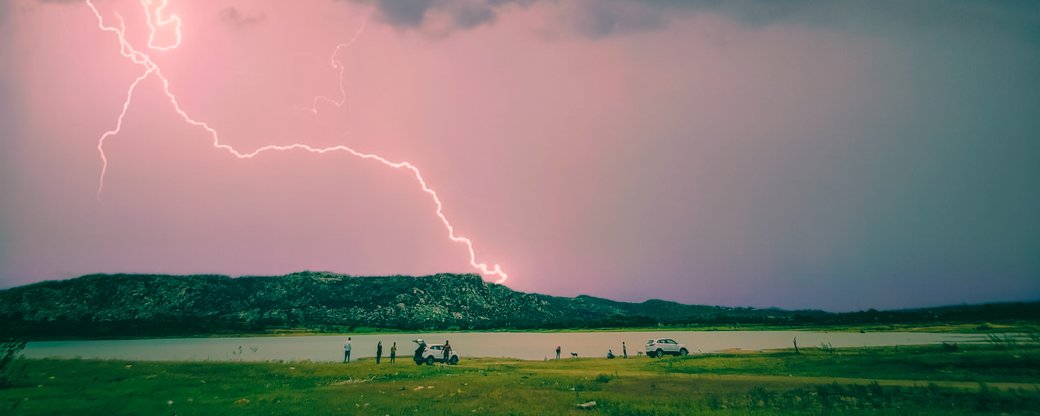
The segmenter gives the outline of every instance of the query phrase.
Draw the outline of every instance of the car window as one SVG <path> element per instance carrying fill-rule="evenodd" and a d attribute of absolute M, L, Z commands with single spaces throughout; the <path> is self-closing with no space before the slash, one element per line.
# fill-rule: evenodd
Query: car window
<path fill-rule="evenodd" d="M 432 347 L 431 348 L 431 349 L 436 350 L 440 350 L 443 348 L 440 346 L 434 346 Z"/>
<path fill-rule="evenodd" d="M 650 339 L 645 343 L 649 344 L 653 344 L 654 342 L 654 340 L 652 339 Z"/>

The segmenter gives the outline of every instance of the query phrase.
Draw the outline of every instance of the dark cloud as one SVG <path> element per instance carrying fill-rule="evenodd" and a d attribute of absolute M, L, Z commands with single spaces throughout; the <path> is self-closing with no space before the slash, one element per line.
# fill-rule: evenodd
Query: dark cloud
<path fill-rule="evenodd" d="M 393 26 L 405 28 L 422 28 L 437 16 L 444 16 L 448 18 L 450 26 L 440 30 L 469 29 L 495 21 L 500 9 L 510 4 L 527 5 L 536 0 L 348 0 L 355 3 L 373 5 L 376 9 L 378 18 L 384 22 Z"/>
<path fill-rule="evenodd" d="M 924 0 L 914 1 L 892 0 L 876 0 L 868 2 L 851 0 L 604 0 L 608 2 L 621 2 L 639 4 L 666 17 L 694 13 L 710 13 L 722 15 L 749 26 L 765 26 L 775 24 L 791 24 L 872 32 L 885 32 L 896 27 L 918 29 L 944 28 L 961 32 L 998 33 L 1027 39 L 1034 43 L 1040 43 L 1040 8 L 1034 0 L 987 1 L 983 0 Z"/>
<path fill-rule="evenodd" d="M 745 0 L 741 1 L 699 0 L 569 0 L 558 3 L 569 12 L 564 20 L 579 33 L 594 37 L 600 37 L 612 34 L 660 29 L 667 25 L 670 14 L 688 12 L 714 12 L 725 13 L 748 23 L 765 24 L 790 15 L 818 1 L 812 0 Z M 348 0 L 355 3 L 374 5 L 381 20 L 393 26 L 407 28 L 421 28 L 434 14 L 441 13 L 450 16 L 454 29 L 468 29 L 494 21 L 503 6 L 512 4 L 527 5 L 540 0 Z"/>
<path fill-rule="evenodd" d="M 1040 8 L 1036 7 L 1035 1 L 1025 0 L 990 1 L 980 0 L 922 0 L 918 1 L 880 0 L 865 2 L 849 0 L 626 0 L 604 0 L 608 2 L 618 2 L 635 3 L 670 12 L 707 12 L 724 14 L 747 24 L 767 24 L 790 19 L 811 20 L 821 18 L 839 18 L 860 15 L 871 10 L 891 17 L 925 23 L 942 21 L 952 18 L 962 18 L 974 14 L 973 20 L 987 20 L 993 17 L 1006 17 L 1013 15 L 1036 23 L 1040 18 Z"/>
<path fill-rule="evenodd" d="M 428 11 L 433 5 L 434 0 L 403 0 L 401 1 L 378 1 L 376 5 L 379 12 L 379 16 L 387 23 L 397 26 L 420 26 Z"/>
<path fill-rule="evenodd" d="M 266 20 L 266 15 L 262 12 L 256 13 L 244 12 L 235 7 L 230 7 L 219 12 L 219 19 L 223 22 L 237 28 L 243 28 L 260 23 Z"/>
<path fill-rule="evenodd" d="M 667 25 L 668 21 L 664 13 L 659 10 L 641 5 L 635 4 L 630 1 L 615 1 L 587 0 L 579 3 L 571 3 L 572 7 L 567 14 L 564 20 L 577 32 L 588 37 L 598 38 L 621 33 L 647 31 L 660 29 Z"/>
<path fill-rule="evenodd" d="M 540 1 L 556 3 L 565 14 L 561 20 L 575 32 L 590 37 L 598 37 L 635 32 L 657 30 L 667 26 L 670 20 L 685 15 L 701 13 L 718 14 L 748 26 L 763 26 L 782 23 L 793 23 L 813 26 L 860 27 L 870 30 L 885 30 L 881 26 L 900 25 L 914 27 L 942 26 L 962 30 L 995 31 L 1028 38 L 1035 43 L 1040 43 L 1040 9 L 1034 0 L 985 1 L 981 0 L 879 0 L 868 2 L 848 0 L 532 0 L 346 0 L 360 4 L 374 5 L 380 20 L 393 26 L 408 29 L 423 28 L 436 16 L 448 16 L 450 25 L 443 30 L 469 29 L 494 21 L 505 6 L 513 4 L 526 5 Z"/>
<path fill-rule="evenodd" d="M 791 16 L 799 11 L 816 3 L 824 3 L 818 0 L 732 0 L 728 1 L 712 0 L 621 0 L 627 3 L 632 3 L 655 7 L 658 10 L 709 12 L 723 13 L 747 23 L 756 24 L 764 24 Z M 825 3 L 834 4 L 840 3 L 840 0 L 830 0 Z"/>
<path fill-rule="evenodd" d="M 792 24 L 872 31 L 883 31 L 896 26 L 924 29 L 940 27 L 961 31 L 994 32 L 1027 38 L 1034 43 L 1040 43 L 1040 10 L 1035 1 L 1021 0 L 994 1 L 974 0 L 923 0 L 919 1 L 879 0 L 868 2 L 848 0 L 575 0 L 559 4 L 580 6 L 571 10 L 572 16 L 567 21 L 572 22 L 576 32 L 596 37 L 612 34 L 659 29 L 667 25 L 669 20 L 686 15 L 705 13 L 721 15 L 745 25 L 756 27 L 777 24 Z"/>
<path fill-rule="evenodd" d="M 457 27 L 465 29 L 472 28 L 494 20 L 496 14 L 492 7 L 486 4 L 474 3 L 461 4 L 454 9 L 451 14 L 453 22 Z"/>

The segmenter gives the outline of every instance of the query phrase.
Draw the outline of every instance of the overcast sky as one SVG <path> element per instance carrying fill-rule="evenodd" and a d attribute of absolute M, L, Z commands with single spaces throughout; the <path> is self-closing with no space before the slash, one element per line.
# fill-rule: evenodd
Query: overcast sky
<path fill-rule="evenodd" d="M 104 24 L 117 27 L 122 16 L 129 44 L 155 62 L 185 113 L 218 131 L 221 142 L 247 153 L 269 144 L 341 145 L 418 167 L 458 234 L 472 240 L 478 262 L 501 265 L 513 289 L 566 296 L 585 294 L 632 301 L 659 298 L 689 303 L 839 310 L 1040 299 L 1040 8 L 1033 1 L 922 1 L 447 0 L 171 1 L 164 11 L 179 16 L 182 39 L 175 49 L 177 23 L 158 26 L 149 49 L 148 11 L 137 1 L 95 1 Z M 0 0 L 0 288 L 97 272 L 273 274 L 315 269 L 358 275 L 472 273 L 466 246 L 449 240 L 433 201 L 410 172 L 340 152 L 271 151 L 246 160 L 214 147 L 210 133 L 178 116 L 155 73 L 141 81 L 131 97 L 120 132 L 104 141 L 108 166 L 100 199 L 96 197 L 102 165 L 97 140 L 115 126 L 131 83 L 147 69 L 121 56 L 118 35 L 101 30 L 91 8 L 82 1 Z"/>

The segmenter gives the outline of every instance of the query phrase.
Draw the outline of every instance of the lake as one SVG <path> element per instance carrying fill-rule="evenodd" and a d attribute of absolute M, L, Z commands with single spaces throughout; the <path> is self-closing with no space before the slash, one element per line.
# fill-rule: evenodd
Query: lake
<path fill-rule="evenodd" d="M 352 359 L 374 357 L 377 341 L 383 341 L 385 358 L 393 342 L 397 342 L 399 358 L 409 358 L 415 349 L 412 339 L 423 338 L 429 343 L 442 343 L 446 338 L 461 357 L 503 357 L 534 360 L 554 357 L 556 345 L 561 346 L 564 358 L 575 352 L 581 357 L 604 357 L 610 348 L 620 357 L 623 342 L 627 343 L 628 355 L 635 356 L 649 338 L 671 338 L 686 344 L 691 354 L 715 352 L 730 349 L 756 350 L 790 348 L 796 336 L 800 348 L 814 347 L 826 342 L 834 347 L 853 347 L 932 344 L 944 342 L 976 342 L 984 339 L 983 335 L 938 333 L 885 332 L 856 333 L 844 332 L 776 331 L 727 331 L 707 332 L 685 331 L 645 332 L 484 333 L 478 332 L 450 333 L 390 334 L 201 338 L 29 342 L 23 353 L 30 358 L 87 358 L 133 360 L 217 360 L 267 361 L 272 360 L 299 361 L 342 361 L 342 345 L 348 336 L 353 338 Z"/>

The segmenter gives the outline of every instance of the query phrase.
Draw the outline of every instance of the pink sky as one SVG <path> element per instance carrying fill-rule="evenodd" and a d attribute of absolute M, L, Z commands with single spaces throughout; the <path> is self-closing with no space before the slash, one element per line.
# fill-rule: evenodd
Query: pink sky
<path fill-rule="evenodd" d="M 478 261 L 502 265 L 513 289 L 571 296 L 582 293 L 625 300 L 660 298 L 693 303 L 847 309 L 1040 298 L 1039 158 L 1040 58 L 1036 17 L 978 3 L 964 12 L 941 0 L 927 3 L 945 17 L 922 21 L 898 3 L 883 3 L 890 13 L 810 2 L 801 9 L 779 11 L 749 3 L 731 8 L 669 6 L 634 0 L 512 3 L 494 7 L 480 0 L 451 0 L 418 8 L 420 21 L 408 21 L 409 12 L 367 1 L 170 1 L 167 9 L 182 19 L 182 44 L 166 52 L 149 50 L 186 113 L 218 130 L 221 141 L 246 153 L 269 144 L 341 145 L 416 165 L 440 198 L 457 234 L 472 238 Z M 101 31 L 85 3 L 21 1 L 0 3 L 0 76 L 5 200 L 0 225 L 0 287 L 98 272 L 272 274 L 317 269 L 357 275 L 471 273 L 466 246 L 449 241 L 431 200 L 409 173 L 341 153 L 270 152 L 244 161 L 213 147 L 208 132 L 181 120 L 152 76 L 134 94 L 121 131 L 104 144 L 109 165 L 100 202 L 95 197 L 101 165 L 96 146 L 100 135 L 113 128 L 130 84 L 144 70 L 120 56 L 117 36 Z M 124 16 L 130 43 L 144 51 L 149 33 L 139 1 L 98 1 L 96 6 L 110 26 Z M 370 16 L 359 39 L 336 56 L 344 65 L 345 105 L 318 104 L 318 115 L 306 110 L 318 95 L 339 99 L 338 74 L 328 61 L 337 44 L 349 41 Z M 163 28 L 155 41 L 169 45 L 175 32 Z"/>

